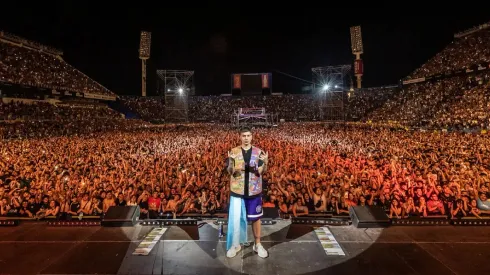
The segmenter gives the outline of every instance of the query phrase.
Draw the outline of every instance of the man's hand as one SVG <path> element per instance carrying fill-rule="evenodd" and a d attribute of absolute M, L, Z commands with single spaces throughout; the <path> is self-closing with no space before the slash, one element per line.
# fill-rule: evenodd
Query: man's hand
<path fill-rule="evenodd" d="M 265 165 L 266 164 L 267 166 L 268 162 L 268 153 L 263 151 L 262 150 L 259 156 L 259 159 L 263 161 Z"/>
<path fill-rule="evenodd" d="M 237 155 L 230 151 L 228 151 L 228 155 L 229 161 L 228 165 L 227 170 L 229 174 L 235 176 L 236 178 L 235 173 L 238 171 L 235 171 L 234 167 L 235 163 L 235 159 L 237 156 Z"/>
<path fill-rule="evenodd" d="M 262 150 L 259 156 L 259 161 L 260 159 L 263 163 L 263 165 L 257 168 L 259 174 L 261 175 L 265 172 L 267 171 L 268 161 L 268 153 L 263 151 Z"/>

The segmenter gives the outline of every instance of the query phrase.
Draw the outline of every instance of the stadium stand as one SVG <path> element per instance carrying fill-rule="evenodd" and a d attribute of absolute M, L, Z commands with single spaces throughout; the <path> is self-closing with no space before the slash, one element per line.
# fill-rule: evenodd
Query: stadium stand
<path fill-rule="evenodd" d="M 17 84 L 25 86 L 45 88 L 70 92 L 115 97 L 115 94 L 107 89 L 78 70 L 63 60 L 60 52 L 27 40 L 0 32 L 0 82 L 11 84 Z"/>
<path fill-rule="evenodd" d="M 199 123 L 182 126 L 166 125 L 156 128 L 142 121 L 121 119 L 118 113 L 91 102 L 21 102 L 4 99 L 0 105 L 0 191 L 0 216 L 13 217 L 70 219 L 81 215 L 100 216 L 112 205 L 140 205 L 143 219 L 168 216 L 209 215 L 227 211 L 229 192 L 228 178 L 222 169 L 227 150 L 237 143 L 237 134 L 224 126 L 232 111 L 239 107 L 264 107 L 288 120 L 302 123 L 282 123 L 279 127 L 254 130 L 256 145 L 269 150 L 271 167 L 264 177 L 266 202 L 278 209 L 284 218 L 306 214 L 325 213 L 335 216 L 347 216 L 350 207 L 357 205 L 374 205 L 383 207 L 393 220 L 409 218 L 487 219 L 490 212 L 490 140 L 488 135 L 465 134 L 461 132 L 439 133 L 416 131 L 397 131 L 376 123 L 356 123 L 339 125 L 309 122 L 318 118 L 317 102 L 311 95 L 284 95 L 253 98 L 215 97 L 192 97 L 190 105 L 191 120 Z M 473 74 L 452 76 L 405 85 L 402 90 L 383 88 L 359 91 L 350 101 L 352 117 L 380 122 L 394 120 L 410 126 L 453 127 L 457 129 L 472 126 L 488 127 L 488 74 L 483 72 Z M 2 42 L 0 78 L 8 82 L 43 87 L 70 87 L 76 91 L 98 91 L 98 86 L 84 85 L 88 81 L 55 55 Z M 456 41 L 440 54 L 414 73 L 411 77 L 426 77 L 473 66 L 477 60 L 488 61 L 488 52 L 474 43 L 488 43 L 484 34 L 476 32 L 462 39 L 469 42 Z M 162 116 L 164 105 L 158 98 L 121 98 L 124 106 L 146 119 Z M 38 62 L 54 70 L 46 71 L 37 67 Z M 53 71 L 63 74 L 64 80 L 60 79 Z"/>

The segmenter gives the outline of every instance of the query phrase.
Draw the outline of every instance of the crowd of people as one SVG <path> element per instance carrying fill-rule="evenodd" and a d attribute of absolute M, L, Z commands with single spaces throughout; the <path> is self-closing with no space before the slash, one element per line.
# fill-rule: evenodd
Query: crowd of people
<path fill-rule="evenodd" d="M 123 108 L 127 108 L 128 111 L 135 114 L 141 118 L 148 121 L 157 120 L 165 120 L 165 103 L 163 97 L 147 97 L 129 96 L 125 96 L 119 98 Z"/>
<path fill-rule="evenodd" d="M 484 62 L 490 62 L 490 29 L 483 29 L 470 35 L 456 39 L 443 50 L 437 54 L 410 75 L 409 78 L 414 79 L 445 73 L 451 71 L 469 68 L 470 66 Z"/>
<path fill-rule="evenodd" d="M 452 218 L 469 216 L 480 218 L 490 213 L 489 189 L 490 181 L 490 140 L 488 136 L 457 133 L 444 134 L 391 131 L 383 128 L 346 125 L 325 125 L 321 123 L 287 123 L 275 128 L 254 130 L 256 144 L 270 153 L 270 169 L 264 176 L 265 186 L 265 205 L 277 208 L 285 217 L 304 215 L 313 211 L 347 215 L 349 207 L 356 205 L 378 205 L 384 207 L 391 217 L 443 215 Z M 39 218 L 47 216 L 70 217 L 82 215 L 102 215 L 111 205 L 139 205 L 142 210 L 142 218 L 150 218 L 162 215 L 181 215 L 189 213 L 214 213 L 227 211 L 229 195 L 229 181 L 224 166 L 227 150 L 239 143 L 237 131 L 220 124 L 199 124 L 182 127 L 167 126 L 150 129 L 107 130 L 94 135 L 66 136 L 24 139 L 11 139 L 0 141 L 0 215 Z"/>
<path fill-rule="evenodd" d="M 39 43 L 39 42 L 27 39 L 14 34 L 3 31 L 0 31 L 0 38 L 14 43 L 16 44 L 20 44 L 29 46 L 31 48 L 56 55 L 62 55 L 63 53 L 62 51 L 53 47 Z"/>
<path fill-rule="evenodd" d="M 431 119 L 437 110 L 438 106 L 444 99 L 452 97 L 466 87 L 464 77 L 457 77 L 434 82 L 430 82 L 418 83 L 406 86 L 397 94 L 385 103 L 382 107 L 377 109 L 367 117 L 374 121 L 381 121 L 385 120 L 396 121 L 403 125 L 419 126 Z"/>
<path fill-rule="evenodd" d="M 398 90 L 398 87 L 379 87 L 373 88 L 359 89 L 349 95 L 348 100 L 347 108 L 348 118 L 355 121 L 363 119 L 369 114 L 373 111 L 379 108 L 396 94 Z"/>
<path fill-rule="evenodd" d="M 488 96 L 490 92 L 490 84 L 488 74 L 481 73 L 476 76 L 457 76 L 436 81 L 430 81 L 408 85 L 395 94 L 380 107 L 369 113 L 365 116 L 364 120 L 381 121 L 393 121 L 405 126 L 424 127 L 432 129 L 450 129 L 454 130 L 471 129 L 490 129 L 490 97 Z"/>
<path fill-rule="evenodd" d="M 307 121 L 316 120 L 320 118 L 319 101 L 314 95 L 306 94 L 298 95 L 264 96 L 231 97 L 233 96 L 193 96 L 189 97 L 188 106 L 189 120 L 193 122 L 209 122 L 228 123 L 232 121 L 232 116 L 237 112 L 238 108 L 266 108 L 267 113 L 272 114 L 277 114 L 279 118 L 289 121 L 296 121 L 300 120 Z M 156 120 L 165 119 L 165 102 L 163 97 L 120 97 L 122 104 L 132 112 L 136 113 L 141 118 L 147 120 Z"/>
<path fill-rule="evenodd" d="M 91 104 L 54 104 L 42 101 L 36 102 L 13 101 L 5 103 L 0 99 L 0 121 L 3 120 L 59 120 L 71 121 L 82 120 L 90 120 L 100 118 L 114 119 L 121 118 L 121 114 L 112 109 L 107 107 L 107 105 Z"/>
<path fill-rule="evenodd" d="M 191 97 L 189 101 L 189 112 L 191 121 L 198 121 L 231 122 L 233 115 L 237 112 L 238 108 L 265 108 L 267 113 L 276 114 L 281 119 L 288 121 L 307 121 L 318 120 L 320 115 L 319 108 L 319 101 L 315 95 L 307 94 L 308 95 L 300 94 L 296 95 L 264 96 L 231 97 L 233 96 L 201 96 Z"/>
<path fill-rule="evenodd" d="M 416 79 L 427 78 L 427 81 L 406 85 L 398 92 L 389 97 L 382 106 L 366 114 L 363 120 L 390 122 L 395 122 L 402 125 L 440 129 L 441 128 L 458 130 L 467 129 L 490 129 L 490 118 L 488 114 L 490 110 L 489 89 L 490 74 L 486 71 L 488 65 L 475 69 L 471 66 L 486 64 L 490 61 L 490 29 L 481 29 L 481 30 L 456 39 L 443 50 L 412 73 L 407 79 Z M 435 78 L 430 78 L 437 75 L 444 76 Z M 457 70 L 460 74 L 454 74 Z"/>
<path fill-rule="evenodd" d="M 232 116 L 237 112 L 238 108 L 265 108 L 267 113 L 277 115 L 279 119 L 283 119 L 287 121 L 311 121 L 320 120 L 321 116 L 321 112 L 320 108 L 321 100 L 318 95 L 306 94 L 291 94 L 287 95 L 261 96 L 238 97 L 224 96 L 193 96 L 189 98 L 188 113 L 189 111 L 189 120 L 195 122 L 208 122 L 212 121 L 217 122 L 228 123 L 232 121 Z M 358 120 L 362 118 L 371 111 L 379 107 L 396 92 L 396 88 L 392 87 L 389 88 L 381 87 L 377 88 L 360 89 L 354 92 L 350 92 L 345 101 L 345 108 L 348 120 Z M 141 119 L 148 120 L 165 120 L 165 103 L 163 97 L 120 97 L 122 103 L 129 111 L 138 115 Z"/>
<path fill-rule="evenodd" d="M 269 152 L 269 168 L 264 177 L 264 207 L 276 207 L 283 217 L 299 216 L 317 212 L 347 215 L 350 207 L 357 205 L 375 205 L 383 207 L 392 219 L 414 216 L 458 218 L 466 217 L 483 218 L 490 215 L 490 136 L 457 132 L 443 133 L 408 131 L 397 131 L 374 124 L 328 124 L 313 122 L 321 118 L 320 101 L 317 95 L 283 95 L 251 97 L 189 97 L 189 119 L 196 124 L 155 126 L 138 119 L 123 119 L 121 114 L 106 106 L 72 102 L 61 104 L 42 102 L 0 102 L 0 215 L 38 219 L 50 216 L 62 219 L 86 215 L 102 215 L 113 205 L 140 205 L 142 219 L 168 215 L 177 216 L 191 213 L 210 214 L 227 211 L 229 199 L 229 178 L 224 169 L 226 152 L 239 143 L 237 131 L 227 126 L 237 108 L 263 108 L 287 121 L 273 128 L 254 129 L 255 144 Z M 473 75 L 457 76 L 407 85 L 401 89 L 387 88 L 357 90 L 347 98 L 348 117 L 366 121 L 395 121 L 403 125 L 461 129 L 470 127 L 489 128 L 489 77 L 484 71 Z M 59 88 L 79 92 L 110 93 L 69 65 L 58 56 L 0 42 L 0 81 L 40 87 Z M 481 61 L 489 61 L 489 32 L 485 30 L 457 40 L 411 75 L 412 79 L 467 67 Z M 122 106 L 147 121 L 165 118 L 165 105 L 162 98 L 121 97 Z"/>
<path fill-rule="evenodd" d="M 471 128 L 490 129 L 490 87 L 488 83 L 485 85 L 477 85 L 471 88 L 463 90 L 462 93 L 457 95 L 443 103 L 437 110 L 429 126 L 433 128 L 453 128 L 459 130 L 466 128 Z M 488 81 L 488 76 L 486 80 Z"/>
<path fill-rule="evenodd" d="M 24 85 L 26 86 L 39 87 L 73 92 L 98 94 L 114 96 L 113 93 L 78 70 L 66 62 L 59 56 L 44 52 L 24 46 L 15 45 L 7 42 L 0 41 L 0 82 Z"/>

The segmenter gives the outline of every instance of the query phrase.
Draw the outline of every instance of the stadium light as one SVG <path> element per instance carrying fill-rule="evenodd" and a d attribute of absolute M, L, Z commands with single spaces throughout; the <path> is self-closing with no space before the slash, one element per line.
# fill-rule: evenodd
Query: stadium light
<path fill-rule="evenodd" d="M 179 88 L 178 91 L 179 93 L 183 93 L 183 89 L 181 88 Z"/>
<path fill-rule="evenodd" d="M 143 31 L 141 31 L 140 35 L 140 39 L 139 58 L 142 59 L 148 59 L 150 58 L 151 40 L 151 32 Z"/>
<path fill-rule="evenodd" d="M 361 27 L 359 26 L 355 26 L 350 28 L 351 39 L 351 43 L 352 53 L 354 54 L 358 53 L 362 54 L 363 52 L 363 43 L 362 38 Z"/>
<path fill-rule="evenodd" d="M 324 90 L 322 91 L 327 91 L 329 89 L 329 85 L 327 84 L 325 84 L 322 89 Z"/>
<path fill-rule="evenodd" d="M 146 60 L 150 58 L 151 36 L 151 32 L 141 31 L 140 36 L 139 58 L 141 59 L 142 63 L 142 96 L 146 96 Z"/>

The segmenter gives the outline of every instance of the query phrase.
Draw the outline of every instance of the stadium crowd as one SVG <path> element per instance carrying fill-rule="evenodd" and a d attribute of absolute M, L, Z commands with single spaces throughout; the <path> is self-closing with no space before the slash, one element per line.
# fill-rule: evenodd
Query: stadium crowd
<path fill-rule="evenodd" d="M 232 121 L 232 117 L 238 108 L 266 108 L 267 113 L 277 114 L 279 118 L 288 121 L 310 121 L 319 119 L 319 100 L 311 95 L 282 95 L 280 96 L 252 96 L 242 97 L 220 96 L 201 96 L 191 97 L 189 107 L 190 119 L 193 121 L 203 121 L 228 122 Z"/>
<path fill-rule="evenodd" d="M 218 96 L 191 96 L 189 102 L 189 109 L 190 121 L 197 122 L 207 122 L 211 121 L 220 122 L 228 122 L 232 121 L 232 115 L 236 112 L 238 108 L 265 108 L 267 113 L 277 114 L 279 119 L 284 119 L 287 121 L 308 121 L 319 120 L 320 116 L 320 100 L 317 96 L 309 94 L 295 95 L 258 96 L 244 97 Z M 353 92 L 346 101 L 347 117 L 353 120 L 357 120 L 364 117 L 369 112 L 379 107 L 389 98 L 393 95 L 397 89 L 380 87 L 381 88 L 373 88 L 363 89 Z M 165 105 L 163 97 L 120 97 L 122 104 L 132 112 L 138 114 L 140 118 L 147 120 L 156 120 L 165 118 Z"/>
<path fill-rule="evenodd" d="M 265 206 L 277 207 L 283 215 L 303 215 L 312 211 L 331 212 L 337 215 L 346 214 L 351 205 L 382 205 L 392 217 L 443 215 L 450 217 L 474 216 L 478 218 L 490 213 L 489 188 L 490 181 L 489 158 L 490 144 L 488 136 L 473 135 L 457 133 L 445 134 L 396 132 L 381 128 L 364 128 L 357 126 L 325 126 L 319 123 L 287 123 L 277 128 L 255 130 L 256 144 L 270 152 L 270 170 L 266 175 Z M 105 131 L 96 135 L 66 136 L 29 139 L 11 139 L 1 141 L 0 178 L 1 215 L 41 218 L 45 216 L 101 215 L 112 205 L 139 205 L 142 209 L 142 219 L 166 214 L 211 213 L 226 211 L 228 203 L 228 180 L 223 168 L 226 152 L 239 141 L 237 132 L 216 124 L 203 124 L 185 127 Z"/>
<path fill-rule="evenodd" d="M 227 151 L 238 144 L 238 134 L 221 122 L 229 122 L 236 108 L 261 107 L 289 121 L 311 121 L 319 119 L 318 99 L 310 95 L 284 95 L 264 97 L 191 97 L 189 105 L 190 121 L 204 123 L 181 126 L 151 126 L 139 120 L 119 119 L 115 111 L 54 106 L 38 103 L 31 105 L 14 103 L 0 104 L 0 119 L 7 120 L 21 118 L 22 121 L 0 123 L 0 186 L 0 215 L 29 217 L 41 219 L 47 216 L 62 218 L 85 215 L 103 215 L 112 205 L 140 205 L 142 218 L 151 218 L 163 215 L 227 212 L 229 187 L 224 165 Z M 475 217 L 480 218 L 490 215 L 490 136 L 458 132 L 444 133 L 401 131 L 367 124 L 327 124 L 311 122 L 287 122 L 273 128 L 254 130 L 256 145 L 269 152 L 269 171 L 265 174 L 264 207 L 276 207 L 284 217 L 304 215 L 313 212 L 327 212 L 336 215 L 347 215 L 349 208 L 355 205 L 380 205 L 394 218 L 413 216 L 441 216 L 449 218 Z M 349 103 L 352 117 L 375 121 L 393 120 L 405 125 L 463 128 L 471 126 L 489 127 L 489 87 L 487 74 L 482 73 L 474 76 L 459 76 L 409 85 L 400 90 L 361 90 Z M 0 43 L 0 81 L 44 87 L 62 87 L 80 91 L 97 89 L 59 57 Z M 412 78 L 437 74 L 453 69 L 460 69 L 481 61 L 488 61 L 488 30 L 456 41 L 414 73 Z M 123 105 L 146 120 L 162 114 L 163 103 L 157 99 L 122 98 Z"/>
<path fill-rule="evenodd" d="M 95 105 L 89 105 L 61 104 L 57 105 L 46 102 L 35 102 L 30 104 L 22 101 L 13 101 L 5 103 L 0 99 L 0 120 L 65 120 L 69 121 L 82 120 L 90 120 L 100 118 L 116 119 L 117 118 L 121 118 L 121 114 L 107 107 L 107 105 L 103 106 Z"/>
<path fill-rule="evenodd" d="M 472 34 L 456 39 L 440 52 L 419 68 L 416 69 L 408 78 L 415 79 L 445 73 L 450 71 L 469 68 L 470 66 L 484 62 L 490 62 L 490 29 L 484 29 Z"/>
<path fill-rule="evenodd" d="M 43 52 L 23 46 L 20 46 L 5 42 L 0 41 L 0 82 L 19 84 L 27 86 L 38 87 L 68 91 L 73 92 L 98 94 L 114 96 L 113 93 L 78 70 L 66 62 L 59 56 Z"/>
<path fill-rule="evenodd" d="M 381 107 L 366 115 L 365 120 L 380 121 L 393 121 L 402 125 L 440 129 L 442 128 L 454 130 L 471 129 L 490 129 L 490 97 L 488 96 L 490 92 L 489 79 L 488 74 L 479 74 L 476 76 L 459 76 L 443 79 L 438 81 L 430 82 L 417 83 L 406 86 L 384 103 Z"/>
<path fill-rule="evenodd" d="M 490 76 L 486 67 L 490 59 L 490 29 L 483 29 L 469 35 L 456 39 L 444 49 L 427 62 L 413 72 L 407 79 L 427 78 L 427 81 L 407 85 L 388 99 L 382 106 L 367 114 L 364 119 L 379 122 L 393 122 L 403 125 L 433 128 L 438 129 L 443 128 L 455 130 L 470 129 L 490 129 L 490 118 L 488 114 L 490 110 L 489 84 Z M 473 65 L 487 64 L 476 70 L 469 68 Z M 455 71 L 464 72 L 454 75 Z M 437 75 L 443 77 L 430 78 Z"/>
<path fill-rule="evenodd" d="M 397 91 L 397 87 L 378 87 L 376 88 L 371 88 L 361 89 L 357 90 L 349 95 L 348 98 L 347 113 L 348 113 L 347 117 L 355 121 L 363 119 L 369 114 L 380 107 L 386 102 L 394 96 Z"/>
<path fill-rule="evenodd" d="M 466 128 L 471 128 L 490 129 L 490 87 L 488 83 L 485 86 L 478 85 L 464 90 L 459 94 L 449 99 L 445 102 L 437 109 L 433 119 L 431 121 L 430 127 L 435 128 L 453 128 L 459 130 Z M 488 78 L 485 80 L 488 82 Z"/>
<path fill-rule="evenodd" d="M 429 119 L 433 117 L 433 113 L 441 102 L 445 99 L 453 96 L 465 87 L 464 77 L 457 77 L 435 82 L 430 82 L 418 83 L 404 87 L 400 92 L 393 97 L 381 108 L 376 109 L 373 113 L 368 116 L 375 121 L 388 120 L 397 121 L 403 125 L 420 126 Z"/>
<path fill-rule="evenodd" d="M 126 108 L 131 112 L 138 115 L 142 119 L 150 121 L 153 120 L 161 120 L 165 119 L 165 105 L 163 97 L 143 97 L 125 96 L 120 98 L 122 105 Z"/>

